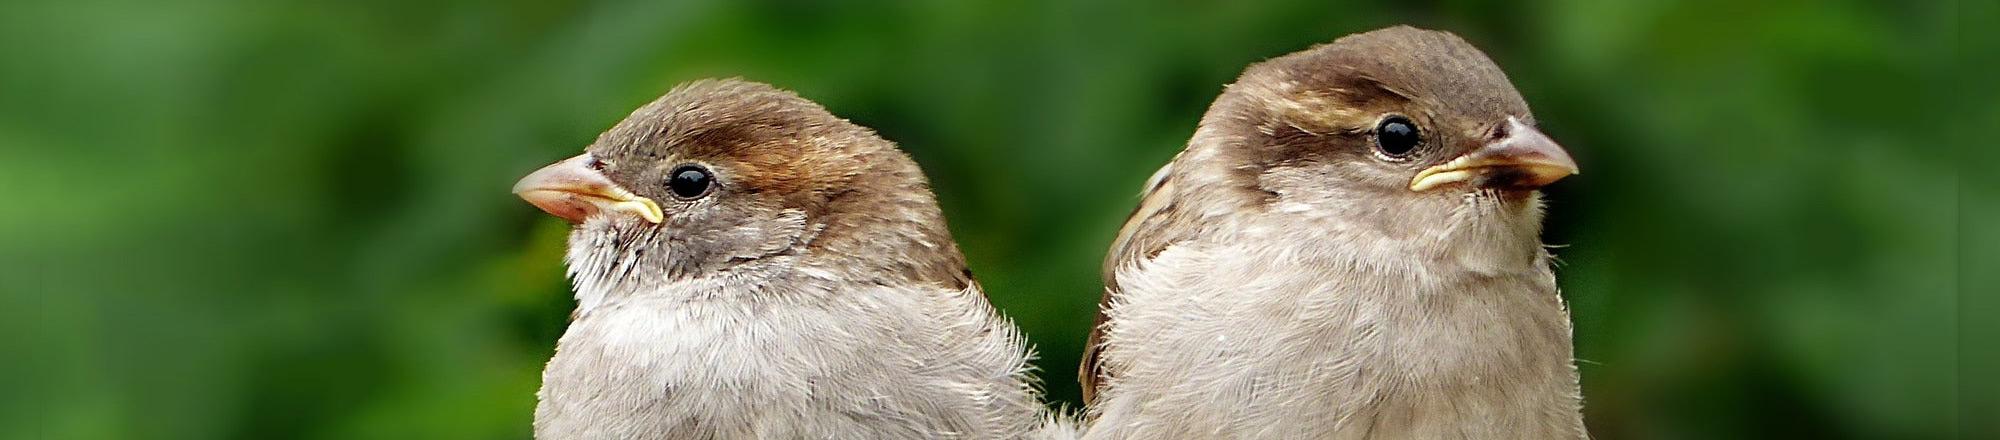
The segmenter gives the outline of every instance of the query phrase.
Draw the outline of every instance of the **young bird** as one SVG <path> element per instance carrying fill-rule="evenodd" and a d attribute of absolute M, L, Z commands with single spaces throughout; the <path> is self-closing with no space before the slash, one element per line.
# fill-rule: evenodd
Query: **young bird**
<path fill-rule="evenodd" d="M 919 168 L 890 142 L 788 91 L 736 79 L 689 83 L 638 109 L 579 154 L 522 178 L 513 191 L 547 212 L 574 222 L 566 259 L 578 306 L 544 373 L 533 430 L 539 439 L 1009 439 L 1038 435 L 1048 418 L 1025 366 L 1028 355 L 1018 331 L 991 307 L 968 271 Z"/>
<path fill-rule="evenodd" d="M 1536 128 L 1534 115 L 1500 69 L 1478 50 L 1450 33 L 1396 27 L 1361 34 L 1253 65 L 1213 103 L 1185 150 L 1152 178 L 1139 206 L 1114 242 L 1105 265 L 1106 295 L 1081 373 L 1092 419 L 1086 439 L 1405 439 L 1584 439 L 1567 312 L 1539 237 L 1542 208 L 1537 189 L 1578 171 L 1567 153 Z"/>

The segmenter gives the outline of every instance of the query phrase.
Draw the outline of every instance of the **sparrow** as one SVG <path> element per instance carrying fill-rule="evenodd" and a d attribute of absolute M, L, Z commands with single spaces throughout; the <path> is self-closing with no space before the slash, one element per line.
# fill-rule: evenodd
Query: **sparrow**
<path fill-rule="evenodd" d="M 1149 180 L 1140 203 L 1111 246 L 1104 268 L 1105 293 L 1080 373 L 1088 404 L 1086 439 L 1316 439 L 1411 438 L 1525 439 L 1586 438 L 1568 314 L 1539 236 L 1543 209 L 1538 189 L 1579 171 L 1571 157 L 1537 127 L 1534 115 L 1499 67 L 1480 51 L 1453 34 L 1404 26 L 1362 33 L 1252 65 L 1213 102 L 1185 149 Z"/>
<path fill-rule="evenodd" d="M 1049 416 L 1027 371 L 1028 350 L 1013 323 L 998 315 L 973 279 L 918 166 L 894 144 L 798 95 L 764 84 L 731 79 L 697 81 L 676 87 L 599 136 L 584 152 L 523 177 L 512 191 L 536 207 L 574 223 L 565 259 L 578 305 L 543 374 L 533 431 L 538 439 L 1007 439 L 1046 435 L 1059 425 Z"/>

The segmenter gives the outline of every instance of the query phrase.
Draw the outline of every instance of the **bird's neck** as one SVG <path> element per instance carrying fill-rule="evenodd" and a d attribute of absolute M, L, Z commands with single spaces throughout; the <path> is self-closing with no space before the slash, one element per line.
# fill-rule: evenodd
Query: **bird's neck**
<path fill-rule="evenodd" d="M 756 297 L 793 298 L 808 295 L 832 295 L 830 286 L 837 284 L 839 274 L 829 271 L 800 270 L 799 256 L 791 255 L 772 257 L 737 264 L 727 270 L 677 273 L 665 267 L 672 259 L 637 256 L 642 252 L 627 247 L 581 243 L 574 236 L 566 256 L 569 276 L 577 303 L 574 315 L 581 318 L 601 308 L 636 300 L 680 302 L 741 301 Z M 783 292 L 773 291 L 773 286 L 790 286 Z"/>

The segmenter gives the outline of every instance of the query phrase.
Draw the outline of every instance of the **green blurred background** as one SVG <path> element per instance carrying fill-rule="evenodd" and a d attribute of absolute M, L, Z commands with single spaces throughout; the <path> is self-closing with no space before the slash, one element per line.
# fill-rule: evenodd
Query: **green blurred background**
<path fill-rule="evenodd" d="M 1602 439 L 1817 438 L 1941 438 L 1985 435 L 1999 412 L 1961 384 L 1957 308 L 1961 273 L 1955 143 L 1972 142 L 1971 122 L 2000 121 L 1993 79 L 1959 69 L 1961 55 L 1993 53 L 1993 41 L 1960 37 L 1961 14 L 1992 14 L 1992 4 L 1779 1 L 1768 2 L 1172 1 L 853 2 L 710 1 L 78 1 L 8 0 L 0 9 L 0 224 L 0 351 L 0 437 L 57 439 L 362 438 L 527 438 L 538 375 L 572 307 L 559 259 L 566 226 L 507 194 L 517 176 L 578 151 L 600 131 L 680 81 L 738 75 L 790 88 L 900 143 L 927 169 L 956 234 L 991 297 L 1033 339 L 1051 398 L 1076 404 L 1075 364 L 1099 294 L 1097 263 L 1145 178 L 1180 148 L 1207 104 L 1246 64 L 1396 22 L 1455 31 L 1483 48 L 1510 73 L 1548 131 L 1575 154 L 1586 173 L 1553 187 L 1547 242 L 1562 244 L 1560 278 L 1573 310 L 1590 427 Z"/>

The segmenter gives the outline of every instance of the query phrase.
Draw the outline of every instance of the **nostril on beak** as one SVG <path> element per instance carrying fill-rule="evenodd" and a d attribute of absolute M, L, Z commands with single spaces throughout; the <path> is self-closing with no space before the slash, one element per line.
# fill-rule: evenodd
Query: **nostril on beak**
<path fill-rule="evenodd" d="M 1497 124 L 1489 130 L 1487 137 L 1487 142 L 1496 142 L 1502 139 L 1504 139 L 1511 134 L 1509 128 L 1511 124 L 1505 123 Z"/>

